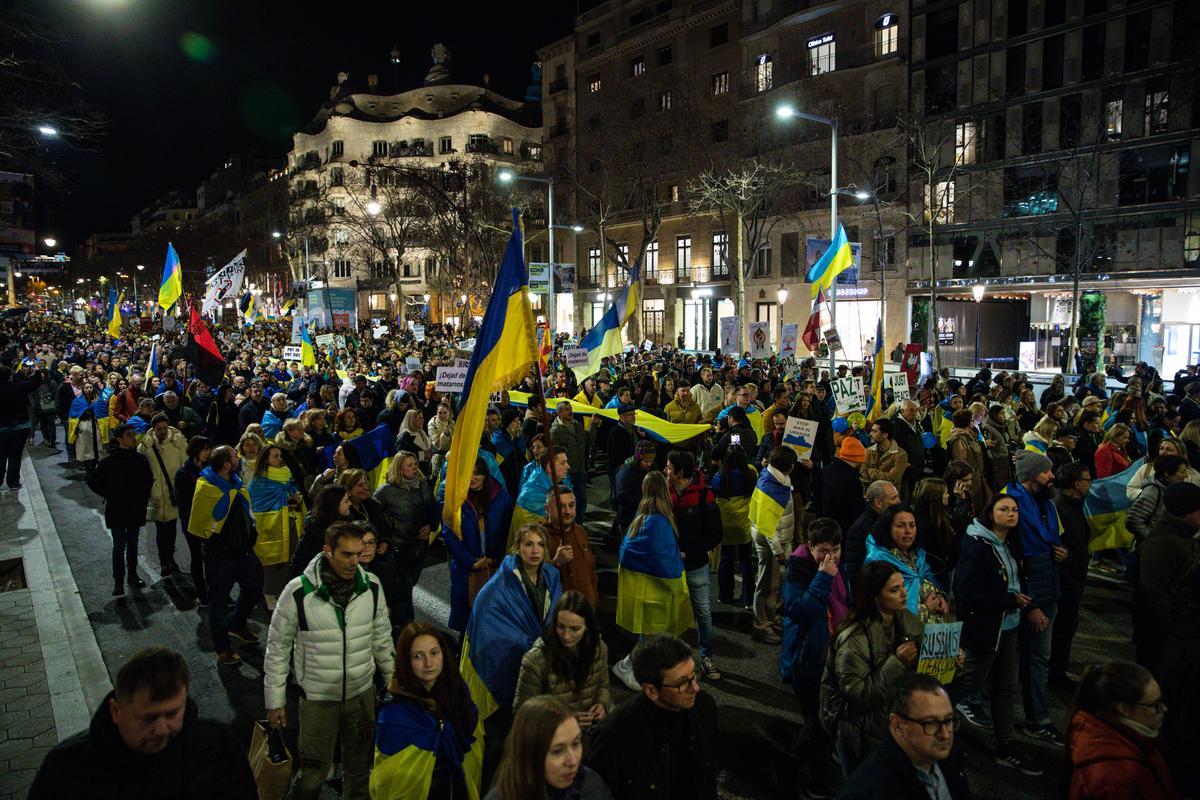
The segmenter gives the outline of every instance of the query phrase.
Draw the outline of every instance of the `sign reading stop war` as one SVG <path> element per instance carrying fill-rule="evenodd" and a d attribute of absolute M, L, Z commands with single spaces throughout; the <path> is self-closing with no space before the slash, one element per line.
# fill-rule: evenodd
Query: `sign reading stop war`
<path fill-rule="evenodd" d="M 589 350 L 586 348 L 567 348 L 563 350 L 563 355 L 567 366 L 573 368 L 579 366 L 587 366 L 589 362 Z"/>
<path fill-rule="evenodd" d="M 858 411 L 865 412 L 867 408 L 863 390 L 863 379 L 859 377 L 847 377 L 832 381 L 832 388 L 838 414 L 846 414 Z"/>
<path fill-rule="evenodd" d="M 463 392 L 468 372 L 468 367 L 450 367 L 442 366 L 437 368 L 436 381 L 436 387 L 439 392 Z"/>

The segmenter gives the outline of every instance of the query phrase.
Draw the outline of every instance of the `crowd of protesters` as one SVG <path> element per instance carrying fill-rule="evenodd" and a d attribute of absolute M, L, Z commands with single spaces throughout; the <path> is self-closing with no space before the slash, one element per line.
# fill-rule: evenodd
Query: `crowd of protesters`
<path fill-rule="evenodd" d="M 216 333 L 228 367 L 217 387 L 195 380 L 182 334 L 105 339 L 65 318 L 30 316 L 0 331 L 0 444 L 9 488 L 18 489 L 24 448 L 60 449 L 104 503 L 116 600 L 146 587 L 137 567 L 140 530 L 151 520 L 162 578 L 191 584 L 221 666 L 240 663 L 239 649 L 264 639 L 250 619 L 265 608 L 264 708 L 269 724 L 300 728 L 290 797 L 316 798 L 336 762 L 344 797 L 459 798 L 715 798 L 720 707 L 704 685 L 724 678 L 712 629 L 717 604 L 746 615 L 761 658 L 775 663 L 805 722 L 772 768 L 781 797 L 968 797 L 960 723 L 993 741 L 986 757 L 1036 783 L 1049 767 L 1022 740 L 1065 748 L 1071 797 L 1185 797 L 1200 791 L 1186 720 L 1196 719 L 1200 645 L 1200 369 L 1181 370 L 1168 392 L 1154 369 L 1141 364 L 1111 392 L 1103 372 L 1054 382 L 1037 396 L 1025 375 L 984 370 L 965 382 L 938 373 L 911 384 L 911 400 L 885 400 L 870 415 L 837 413 L 830 381 L 869 375 L 870 365 L 841 364 L 832 377 L 819 366 L 651 348 L 614 356 L 581 382 L 555 362 L 493 398 L 462 510 L 461 539 L 442 524 L 446 455 L 455 437 L 455 399 L 436 390 L 436 368 L 463 357 L 459 333 L 442 325 L 375 338 L 368 327 L 348 331 L 309 368 L 282 359 L 291 321 Z M 108 784 L 159 796 L 256 796 L 252 778 L 222 730 L 198 719 L 179 656 L 157 649 L 131 658 L 89 730 L 54 748 L 30 797 L 63 797 Z M 1081 667 L 1070 658 L 1085 585 L 1100 580 L 1131 586 L 1136 661 Z M 1085 506 L 1094 481 L 1127 473 L 1129 541 L 1095 543 Z M 956 677 L 948 687 L 916 671 L 926 624 L 962 622 Z M 601 639 L 596 548 L 617 552 L 616 622 L 637 644 Z M 418 623 L 412 595 L 424 571 L 440 560 L 450 571 L 449 618 Z M 377 477 L 358 443 L 383 426 L 396 454 Z M 817 423 L 815 442 L 802 457 L 783 441 L 789 416 Z M 646 417 L 706 431 L 668 443 L 641 423 Z M 1047 693 L 1071 693 L 1075 710 L 1057 719 Z M 489 636 L 487 674 L 465 648 Z M 291 684 L 300 689 L 297 720 L 286 713 Z M 635 694 L 615 703 L 610 674 Z M 186 577 L 175 560 L 180 535 L 189 556 Z M 764 496 L 779 507 L 770 515 L 755 510 Z M 152 347 L 162 374 L 146 374 Z"/>

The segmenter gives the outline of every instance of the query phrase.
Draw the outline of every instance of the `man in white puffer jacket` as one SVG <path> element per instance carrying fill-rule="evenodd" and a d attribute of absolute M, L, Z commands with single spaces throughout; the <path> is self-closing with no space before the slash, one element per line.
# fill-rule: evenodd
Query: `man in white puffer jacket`
<path fill-rule="evenodd" d="M 378 668 L 386 686 L 394 669 L 394 654 L 387 600 L 377 577 L 359 566 L 363 530 L 352 523 L 334 523 L 327 532 L 325 548 L 308 565 L 304 572 L 283 588 L 271 620 L 264 660 L 265 708 L 271 725 L 285 725 L 286 682 L 290 667 L 302 691 L 299 707 L 299 770 L 295 776 L 291 797 L 297 800 L 316 800 L 330 768 L 339 732 L 342 740 L 343 798 L 367 798 L 374 747 L 375 697 L 373 678 Z"/>

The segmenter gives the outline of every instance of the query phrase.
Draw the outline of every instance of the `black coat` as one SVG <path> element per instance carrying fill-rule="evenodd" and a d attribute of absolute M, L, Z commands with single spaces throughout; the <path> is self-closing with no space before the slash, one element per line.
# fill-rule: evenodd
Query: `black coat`
<path fill-rule="evenodd" d="M 1059 491 L 1053 501 L 1063 528 L 1062 542 L 1069 552 L 1069 557 L 1060 564 L 1060 572 L 1063 580 L 1079 585 L 1083 584 L 1086 580 L 1090 558 L 1089 545 L 1091 534 L 1089 525 L 1083 509 L 1083 501 L 1067 497 L 1063 492 Z"/>
<path fill-rule="evenodd" d="M 29 421 L 30 417 L 29 406 L 29 397 L 43 382 L 42 374 L 38 372 L 26 378 L 0 382 L 0 427 Z"/>
<path fill-rule="evenodd" d="M 855 579 L 865 560 L 866 554 L 866 537 L 872 534 L 880 516 L 873 506 L 868 504 L 849 527 L 843 527 L 842 548 L 842 557 L 841 562 L 850 585 L 854 584 Z"/>
<path fill-rule="evenodd" d="M 601 775 L 615 800 L 668 800 L 674 796 L 669 785 L 670 767 L 668 743 L 658 732 L 663 712 L 651 703 L 642 693 L 618 706 L 595 728 L 592 748 L 587 759 L 588 766 Z M 693 709 L 673 713 L 688 715 L 688 750 L 687 755 L 699 790 L 690 797 L 696 800 L 717 800 L 716 771 L 714 766 L 717 731 L 717 705 L 710 695 L 702 691 L 697 696 Z"/>
<path fill-rule="evenodd" d="M 902 418 L 898 416 L 893 420 L 893 439 L 905 452 L 908 458 L 908 466 L 904 474 L 904 482 L 915 485 L 922 475 L 925 463 L 925 448 L 922 442 L 921 432 L 915 430 Z"/>
<path fill-rule="evenodd" d="M 845 535 L 866 507 L 863 487 L 858 470 L 840 459 L 835 459 L 819 471 L 819 494 L 817 498 L 817 507 L 819 515 L 833 518 L 837 521 Z"/>
<path fill-rule="evenodd" d="M 1018 607 L 1015 596 L 1010 592 L 1003 564 L 990 544 L 973 536 L 963 536 L 960 557 L 954 576 L 954 591 L 959 619 L 963 624 L 961 643 L 964 649 L 976 655 L 995 652 L 1005 613 Z M 1015 530 L 1010 536 L 1016 536 Z"/>
<path fill-rule="evenodd" d="M 636 429 L 632 434 L 622 424 L 615 424 L 611 429 L 607 438 L 608 470 L 611 480 L 627 459 L 633 456 L 638 439 Z"/>
<path fill-rule="evenodd" d="M 87 481 L 90 489 L 105 500 L 105 523 L 110 529 L 121 528 L 141 528 L 147 520 L 147 509 L 154 480 L 148 459 L 142 454 L 132 449 L 115 448 L 97 463 L 95 470 Z"/>
<path fill-rule="evenodd" d="M 248 397 L 240 406 L 238 412 L 238 426 L 240 431 L 244 431 L 250 424 L 260 424 L 265 413 L 269 408 L 269 401 L 265 398 L 256 402 Z"/>
<path fill-rule="evenodd" d="M 874 800 L 885 797 L 891 800 L 929 800 L 930 793 L 917 774 L 915 767 L 889 733 L 878 748 L 857 768 L 843 787 L 839 796 L 840 800 Z M 948 758 L 938 764 L 951 797 L 955 800 L 968 800 L 971 796 L 964 772 L 966 759 L 963 750 L 955 747 Z"/>
<path fill-rule="evenodd" d="M 238 742 L 225 724 L 199 718 L 196 704 L 189 698 L 181 731 L 162 752 L 147 756 L 131 751 L 124 743 L 110 715 L 109 705 L 110 693 L 94 714 L 88 730 L 65 739 L 47 754 L 29 791 L 30 800 L 75 800 L 79 798 L 120 798 L 124 800 L 160 800 L 165 797 L 183 800 L 256 800 L 258 793 L 244 747 Z"/>

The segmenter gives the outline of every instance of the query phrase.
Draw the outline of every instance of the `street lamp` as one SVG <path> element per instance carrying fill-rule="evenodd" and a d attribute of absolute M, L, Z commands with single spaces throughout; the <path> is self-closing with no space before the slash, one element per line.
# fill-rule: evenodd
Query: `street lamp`
<path fill-rule="evenodd" d="M 497 178 L 501 183 L 508 184 L 514 181 L 526 181 L 546 184 L 548 188 L 547 227 L 548 227 L 549 267 L 550 278 L 547 296 L 547 318 L 549 329 L 549 341 L 553 342 L 556 316 L 556 298 L 554 290 L 555 266 L 555 258 L 556 254 L 554 233 L 555 229 L 554 220 L 554 180 L 552 176 L 545 177 L 517 174 L 512 169 L 502 168 L 497 173 Z M 582 226 L 579 226 L 577 232 L 582 231 Z M 573 224 L 572 230 L 577 230 Z"/>
<path fill-rule="evenodd" d="M 46 237 L 44 240 L 44 244 L 49 248 L 53 248 L 57 245 L 57 240 L 52 237 Z"/>
<path fill-rule="evenodd" d="M 986 288 L 984 284 L 975 284 L 971 289 L 973 297 L 977 305 L 975 325 L 975 364 L 978 368 L 979 361 L 980 339 L 980 304 L 985 294 Z"/>
<path fill-rule="evenodd" d="M 785 287 L 781 282 L 779 289 L 777 291 L 777 297 L 779 305 L 781 306 L 785 304 L 789 294 L 788 290 Z"/>
<path fill-rule="evenodd" d="M 776 118 L 785 121 L 797 118 L 830 126 L 831 132 L 831 153 L 830 198 L 830 247 L 837 235 L 838 222 L 837 218 L 838 176 L 838 122 L 836 118 L 826 117 L 801 111 L 788 103 L 781 103 L 775 108 Z M 836 279 L 831 285 L 829 294 L 831 326 L 836 327 Z M 834 375 L 836 370 L 836 357 L 834 348 L 830 348 L 830 376 Z"/>
<path fill-rule="evenodd" d="M 283 234 L 281 232 L 277 231 L 273 231 L 271 235 L 272 235 L 273 238 L 277 240 L 282 238 Z"/>
<path fill-rule="evenodd" d="M 42 124 L 37 126 L 36 130 L 42 135 L 48 137 L 53 137 L 57 136 L 59 132 L 54 126 L 47 124 Z"/>

